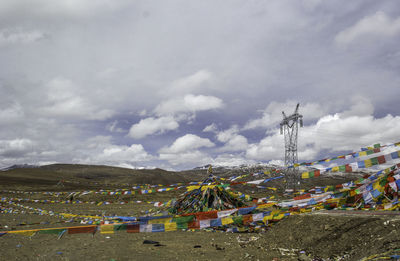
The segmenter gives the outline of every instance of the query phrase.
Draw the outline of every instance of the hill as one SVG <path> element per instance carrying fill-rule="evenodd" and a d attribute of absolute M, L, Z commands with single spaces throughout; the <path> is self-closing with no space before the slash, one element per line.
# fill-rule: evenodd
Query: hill
<path fill-rule="evenodd" d="M 22 168 L 11 168 L 0 172 L 0 189 L 20 188 L 43 189 L 48 190 L 53 188 L 56 189 L 62 184 L 57 185 L 61 180 L 65 189 L 73 189 L 84 188 L 88 189 L 106 185 L 108 188 L 113 187 L 123 187 L 135 184 L 169 184 L 181 182 L 187 182 L 200 179 L 206 175 L 206 170 L 197 170 L 180 172 L 168 171 L 161 169 L 131 169 L 116 167 L 97 165 L 63 164 L 54 164 L 37 167 L 35 166 L 31 167 L 25 166 Z"/>

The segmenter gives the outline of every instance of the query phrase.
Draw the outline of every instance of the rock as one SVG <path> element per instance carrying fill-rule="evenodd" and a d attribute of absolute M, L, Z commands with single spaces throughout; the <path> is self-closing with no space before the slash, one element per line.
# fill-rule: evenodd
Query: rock
<path fill-rule="evenodd" d="M 216 248 L 216 250 L 225 250 L 225 248 L 217 245 L 215 246 Z"/>
<path fill-rule="evenodd" d="M 145 240 L 144 239 L 143 244 L 159 244 L 159 242 L 157 241 L 147 240 Z"/>

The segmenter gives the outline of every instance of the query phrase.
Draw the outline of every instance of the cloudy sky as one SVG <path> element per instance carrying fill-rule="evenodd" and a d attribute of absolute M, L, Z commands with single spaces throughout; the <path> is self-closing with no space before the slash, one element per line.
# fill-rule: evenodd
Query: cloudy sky
<path fill-rule="evenodd" d="M 383 1 L 367 0 L 339 1 L 305 0 L 300 1 L 272 0 L 195 1 L 109 0 L 2 0 L 0 5 L 0 168 L 22 163 L 34 164 L 63 163 L 101 164 L 130 167 L 156 167 L 179 170 L 209 164 L 233 165 L 271 161 L 276 162 L 284 158 L 283 136 L 278 133 L 283 109 L 290 115 L 298 101 L 305 125 L 299 133 L 299 159 L 308 161 L 355 150 L 376 143 L 392 143 L 400 140 L 400 6 L 397 0 Z"/>

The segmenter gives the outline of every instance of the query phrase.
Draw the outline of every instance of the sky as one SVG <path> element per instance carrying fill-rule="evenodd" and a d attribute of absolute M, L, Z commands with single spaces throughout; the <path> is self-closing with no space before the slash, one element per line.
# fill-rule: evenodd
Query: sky
<path fill-rule="evenodd" d="M 278 132 L 283 110 L 290 115 L 298 102 L 305 126 L 299 129 L 298 151 L 299 161 L 310 161 L 352 151 L 377 143 L 388 144 L 400 141 L 400 44 L 400 6 L 396 0 L 343 0 L 333 1 L 311 0 L 265 0 L 199 1 L 177 0 L 156 1 L 150 0 L 58 0 L 2 0 L 0 8 L 0 168 L 23 163 L 41 165 L 55 163 L 96 164 L 136 168 L 162 168 L 170 170 L 182 170 L 209 164 L 229 166 L 259 163 L 281 163 L 284 158 L 284 137 Z"/>

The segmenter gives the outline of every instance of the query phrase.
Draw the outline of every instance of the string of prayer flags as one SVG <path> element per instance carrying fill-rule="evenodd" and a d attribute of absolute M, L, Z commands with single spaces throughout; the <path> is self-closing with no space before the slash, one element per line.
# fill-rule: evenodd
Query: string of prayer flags
<path fill-rule="evenodd" d="M 400 158 L 400 150 L 398 151 L 392 152 L 385 155 L 383 155 L 364 160 L 365 161 L 360 161 L 348 164 L 332 167 L 327 168 L 318 170 L 314 170 L 306 172 L 303 172 L 301 175 L 302 179 L 304 179 L 316 177 L 320 176 L 321 173 L 326 172 L 352 172 L 355 170 L 362 168 L 368 168 L 377 165 L 384 164 L 393 160 L 396 159 Z"/>
<path fill-rule="evenodd" d="M 382 152 L 382 149 L 385 148 L 396 147 L 400 146 L 400 142 L 396 142 L 396 143 L 381 146 L 380 144 L 375 144 L 371 147 L 361 148 L 361 151 L 348 153 L 343 155 L 333 157 L 310 162 L 295 163 L 294 165 L 287 167 L 290 168 L 302 166 L 309 166 L 321 163 L 333 161 L 339 159 L 350 159 L 355 158 L 372 155 L 372 154 Z"/>

